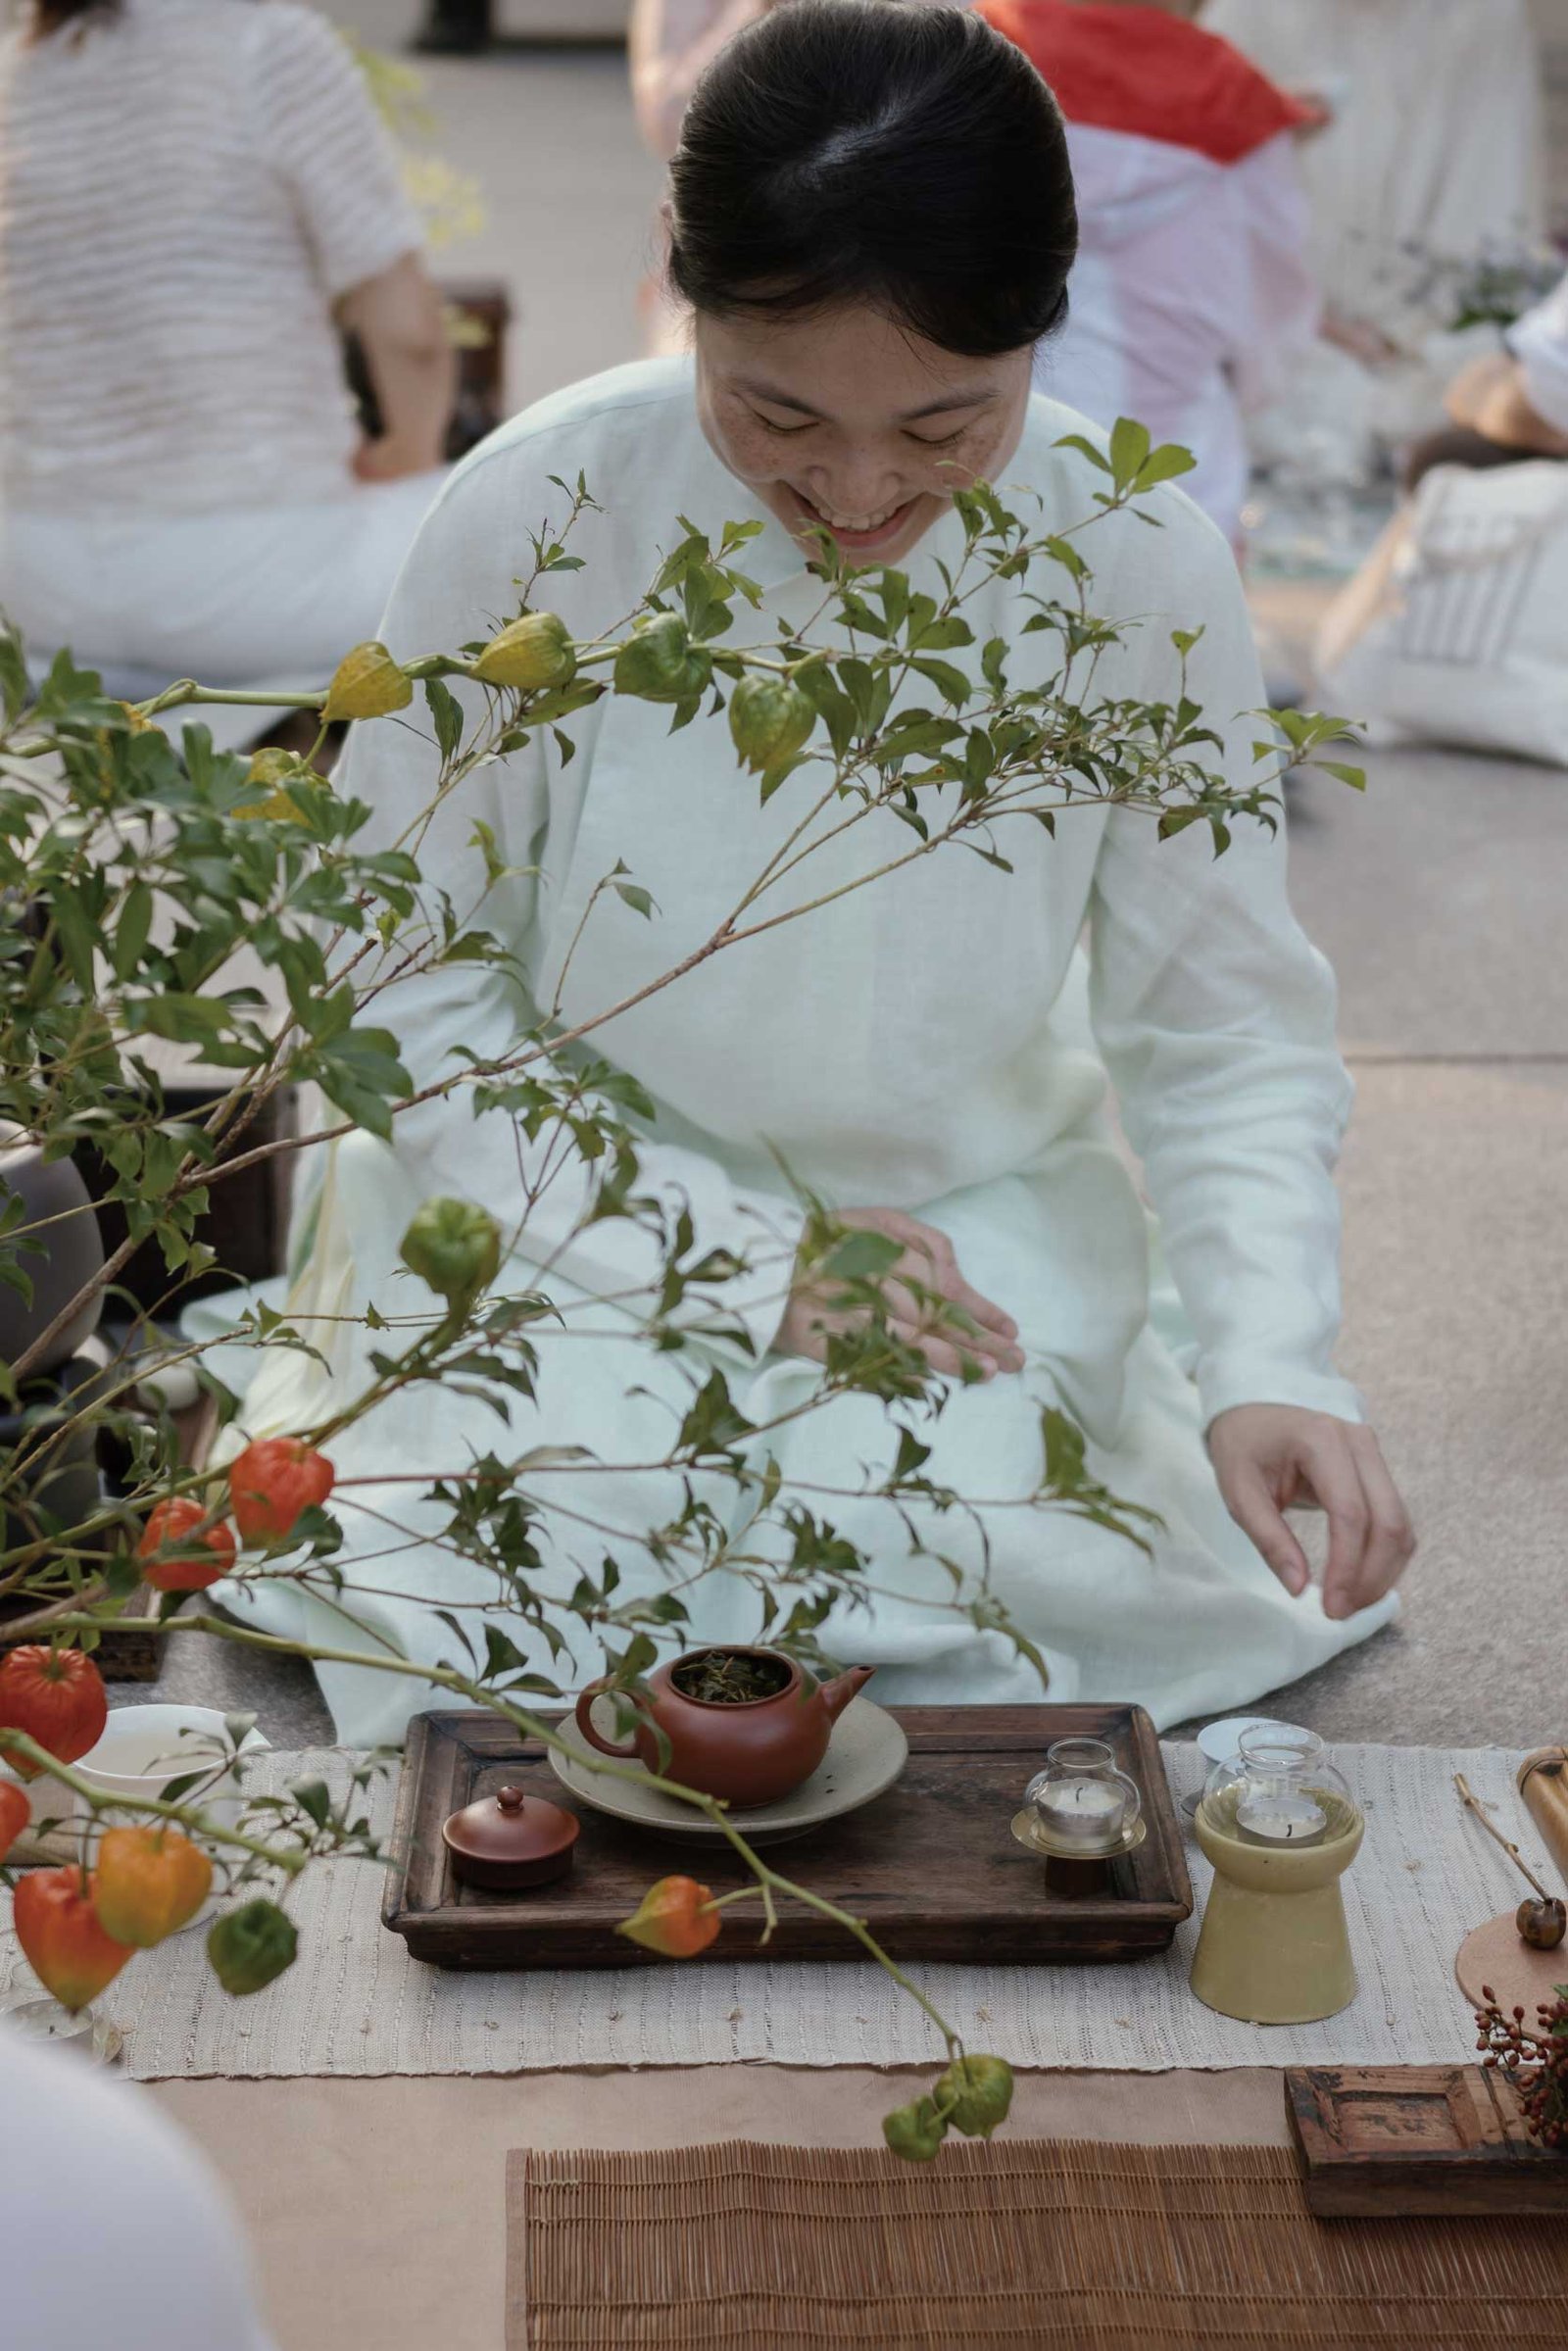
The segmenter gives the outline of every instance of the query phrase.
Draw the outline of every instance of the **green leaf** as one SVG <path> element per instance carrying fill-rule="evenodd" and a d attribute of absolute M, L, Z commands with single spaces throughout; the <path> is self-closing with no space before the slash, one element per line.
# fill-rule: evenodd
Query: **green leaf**
<path fill-rule="evenodd" d="M 463 716 L 461 707 L 450 690 L 441 680 L 431 677 L 423 681 L 424 696 L 432 718 L 436 740 L 443 761 L 450 759 L 460 747 L 463 733 Z"/>
<path fill-rule="evenodd" d="M 842 1282 L 878 1281 L 891 1271 L 903 1253 L 903 1246 L 890 1236 L 871 1230 L 855 1230 L 847 1233 L 836 1242 L 823 1261 L 821 1269 L 825 1275 Z"/>
<path fill-rule="evenodd" d="M 153 895 L 144 881 L 136 879 L 128 890 L 115 934 L 113 962 L 116 975 L 122 982 L 127 980 L 138 968 L 149 938 L 154 908 Z"/>
<path fill-rule="evenodd" d="M 1147 427 L 1134 419 L 1119 417 L 1111 430 L 1109 442 L 1110 470 L 1118 490 L 1131 487 L 1137 480 L 1150 455 L 1151 437 Z"/>
<path fill-rule="evenodd" d="M 1193 453 L 1176 444 L 1164 444 L 1152 451 L 1138 470 L 1134 485 L 1135 491 L 1142 493 L 1168 479 L 1176 478 L 1195 469 L 1197 461 Z"/>
<path fill-rule="evenodd" d="M 22 641 L 14 628 L 0 628 L 0 701 L 7 723 L 16 718 L 26 706 L 29 693 L 29 684 Z"/>
<path fill-rule="evenodd" d="M 504 1674 L 527 1671 L 527 1661 L 507 1634 L 495 1625 L 488 1623 L 484 1627 L 486 1654 L 482 1678 L 492 1680 Z"/>
<path fill-rule="evenodd" d="M 326 1095 L 348 1117 L 385 1141 L 391 1134 L 390 1102 L 409 1096 L 414 1083 L 397 1057 L 397 1040 L 385 1029 L 349 1030 L 318 1045 L 315 1053 L 303 1058 L 302 1069 L 314 1076 Z"/>
<path fill-rule="evenodd" d="M 1367 784 L 1366 772 L 1359 767 L 1342 762 L 1319 759 L 1311 762 L 1313 767 L 1334 777 L 1354 790 L 1365 793 Z"/>
<path fill-rule="evenodd" d="M 938 688 L 945 701 L 959 707 L 968 700 L 974 690 L 971 679 L 954 664 L 924 656 L 916 656 L 911 666 Z"/>
<path fill-rule="evenodd" d="M 973 629 L 957 614 L 937 617 L 920 630 L 913 640 L 913 649 L 923 652 L 940 652 L 971 645 L 974 641 Z"/>
<path fill-rule="evenodd" d="M 324 1780 L 317 1779 L 299 1781 L 291 1784 L 288 1792 L 318 1828 L 324 1828 L 330 1813 L 330 1791 Z"/>
<path fill-rule="evenodd" d="M 1076 434 L 1068 434 L 1058 439 L 1054 445 L 1058 448 L 1073 449 L 1082 455 L 1100 471 L 1109 474 L 1113 468 L 1100 449 L 1084 436 Z"/>
<path fill-rule="evenodd" d="M 230 1024 L 230 1012 L 223 1003 L 193 995 L 172 992 L 126 1006 L 126 1024 L 136 1031 L 157 1036 L 171 1042 L 201 1046 L 226 1037 Z"/>

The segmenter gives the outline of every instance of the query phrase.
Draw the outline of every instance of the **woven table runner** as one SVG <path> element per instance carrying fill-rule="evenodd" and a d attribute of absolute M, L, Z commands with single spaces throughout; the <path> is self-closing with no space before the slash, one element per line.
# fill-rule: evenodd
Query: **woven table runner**
<path fill-rule="evenodd" d="M 289 1899 L 300 1934 L 297 1963 L 264 1992 L 237 2001 L 223 1992 L 207 1965 L 199 1927 L 132 1959 L 100 2003 L 126 2035 L 126 2065 L 135 2078 L 429 2075 L 752 2062 L 804 2066 L 922 2064 L 938 2053 L 927 2019 L 872 1963 L 723 1962 L 583 1971 L 451 1972 L 418 1963 L 381 1924 L 382 1871 L 361 1861 L 314 1868 Z M 1473 2060 L 1475 2029 L 1452 1976 L 1454 1956 L 1468 1929 L 1516 1902 L 1513 1867 L 1460 1807 L 1451 1781 L 1458 1768 L 1535 1862 L 1545 1868 L 1512 1786 L 1516 1757 L 1497 1749 L 1462 1751 L 1350 1745 L 1331 1751 L 1366 1809 L 1366 1843 L 1343 1884 L 1360 1992 L 1347 2012 L 1318 2026 L 1255 2028 L 1215 2015 L 1192 1997 L 1187 1978 L 1210 1873 L 1193 1841 L 1187 1849 L 1199 1908 L 1168 1953 L 1126 1963 L 1045 1967 L 926 1965 L 912 1971 L 966 2039 L 1029 2068 L 1151 2071 L 1300 2064 L 1420 2064 Z M 352 1759 L 339 1750 L 267 1754 L 247 1784 L 260 1793 L 305 1776 L 345 1788 Z M 9 1926 L 9 1899 L 0 1888 L 0 1993 L 28 1980 Z M 1166 1764 L 1178 1794 L 1200 1784 L 1202 1767 L 1194 1747 L 1166 1746 Z M 389 1772 L 370 1797 L 372 1823 L 383 1837 L 390 1832 L 396 1776 Z"/>
<path fill-rule="evenodd" d="M 1549 2220 L 1315 2222 L 1307 2212 L 1289 2149 L 1002 2140 L 946 2145 L 933 2167 L 910 2167 L 880 2151 L 809 2149 L 741 2142 L 637 2153 L 514 2151 L 508 2159 L 508 2351 L 705 2351 L 737 2346 L 857 2346 L 858 2351 L 1260 2351 L 1277 2345 L 1351 2351 L 1397 2345 L 1431 2351 L 1561 2346 L 1568 2341 L 1568 2229 Z"/>

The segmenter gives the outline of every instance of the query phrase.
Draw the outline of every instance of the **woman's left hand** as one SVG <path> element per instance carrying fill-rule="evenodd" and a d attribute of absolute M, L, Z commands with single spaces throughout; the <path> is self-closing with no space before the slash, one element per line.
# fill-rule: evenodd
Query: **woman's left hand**
<path fill-rule="evenodd" d="M 1237 1406 L 1217 1416 L 1207 1432 L 1208 1448 L 1225 1504 L 1287 1590 L 1298 1597 L 1309 1585 L 1308 1560 L 1282 1514 L 1291 1507 L 1321 1507 L 1329 1519 L 1329 1548 L 1323 1583 L 1323 1607 L 1329 1618 L 1344 1618 L 1382 1597 L 1397 1580 L 1417 1547 L 1408 1517 L 1371 1429 L 1299 1407 L 1259 1403 Z"/>

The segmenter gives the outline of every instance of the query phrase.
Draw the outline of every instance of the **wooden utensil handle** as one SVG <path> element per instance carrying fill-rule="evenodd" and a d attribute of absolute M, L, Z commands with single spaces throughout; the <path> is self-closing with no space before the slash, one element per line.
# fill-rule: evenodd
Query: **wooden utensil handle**
<path fill-rule="evenodd" d="M 1524 1803 L 1564 1881 L 1568 1885 L 1568 1745 L 1539 1749 L 1526 1757 L 1519 1770 L 1517 1784 Z"/>

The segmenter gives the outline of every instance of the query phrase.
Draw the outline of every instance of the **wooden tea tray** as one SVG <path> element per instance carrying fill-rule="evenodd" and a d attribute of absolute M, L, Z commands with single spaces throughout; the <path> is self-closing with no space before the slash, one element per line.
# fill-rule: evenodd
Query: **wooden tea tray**
<path fill-rule="evenodd" d="M 861 1917 L 896 1958 L 1018 1964 L 1119 1959 L 1165 1949 L 1193 1904 L 1182 1840 L 1151 1718 L 1137 1706 L 1047 1705 L 893 1709 L 909 1739 L 909 1761 L 899 1784 L 868 1805 L 767 1852 L 769 1865 Z M 745 1882 L 745 1869 L 726 1847 L 704 1847 L 620 1824 L 584 1805 L 573 1874 L 529 1893 L 488 1893 L 458 1884 L 451 1872 L 440 1830 L 449 1813 L 511 1783 L 559 1802 L 568 1801 L 540 1745 L 526 1742 L 503 1719 L 485 1712 L 428 1712 L 412 1721 L 399 1795 L 383 1924 L 406 1938 L 412 1955 L 449 1968 L 620 1968 L 652 1957 L 613 1932 L 659 1877 L 690 1874 L 720 1893 Z M 1106 1865 L 1105 1882 L 1088 1893 L 1066 1895 L 1048 1886 L 1045 1864 L 1011 1837 L 1010 1821 L 1051 1741 L 1070 1736 L 1103 1739 L 1141 1788 L 1149 1834 L 1137 1850 Z M 864 1955 L 843 1929 L 797 1904 L 783 1903 L 767 1958 L 852 1959 Z M 727 1960 L 760 1954 L 760 1903 L 725 1910 L 718 1937 L 703 1957 Z"/>
<path fill-rule="evenodd" d="M 1477 2066 L 1287 2070 L 1287 2108 L 1304 2166 L 1307 2209 L 1320 2218 L 1366 2218 L 1568 2215 L 1568 2155 L 1544 2149 L 1528 2135 L 1514 2089 L 1494 2071 Z"/>

